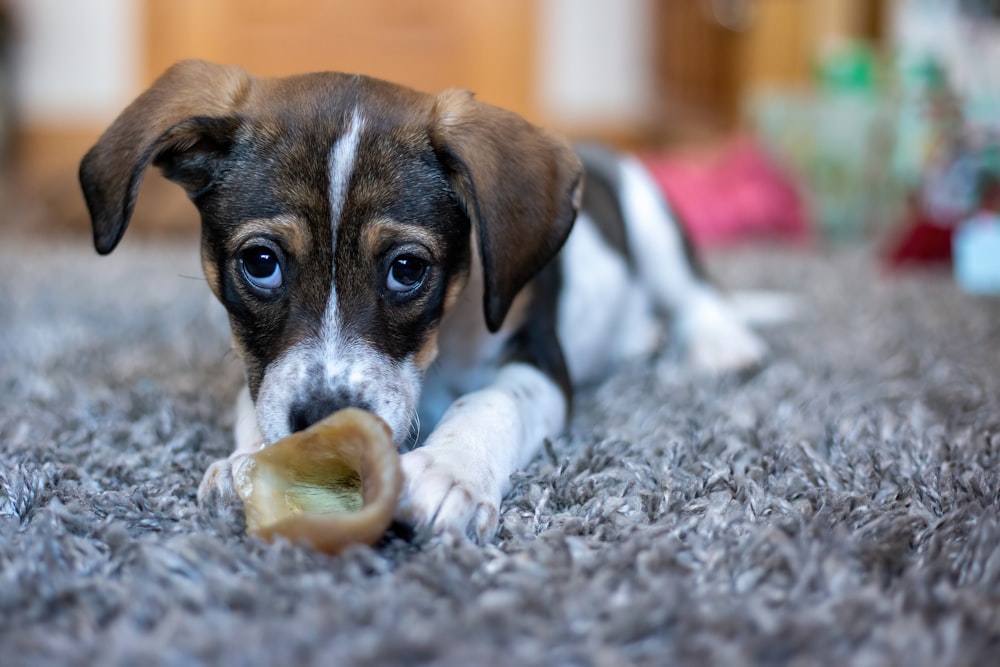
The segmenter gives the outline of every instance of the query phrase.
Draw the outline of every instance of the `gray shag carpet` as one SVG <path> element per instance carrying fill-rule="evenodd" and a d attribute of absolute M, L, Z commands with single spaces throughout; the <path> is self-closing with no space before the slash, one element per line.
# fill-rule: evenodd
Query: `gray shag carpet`
<path fill-rule="evenodd" d="M 495 542 L 482 548 L 447 539 L 411 542 L 395 537 L 377 548 L 359 547 L 336 559 L 284 543 L 268 544 L 241 534 L 239 512 L 199 513 L 195 488 L 208 463 L 229 453 L 232 400 L 241 372 L 228 346 L 225 322 L 201 278 L 195 244 L 129 241 L 110 258 L 99 258 L 84 244 L 47 245 L 7 238 L 0 256 L 0 665 L 419 665 L 986 665 L 1000 661 L 1000 301 L 960 295 L 946 273 L 886 276 L 866 251 L 794 252 L 757 248 L 709 258 L 724 285 L 790 290 L 803 296 L 809 308 L 797 321 L 764 331 L 774 356 L 758 373 L 740 377 L 705 378 L 682 369 L 669 356 L 625 369 L 582 394 L 572 426 L 515 479 Z"/>

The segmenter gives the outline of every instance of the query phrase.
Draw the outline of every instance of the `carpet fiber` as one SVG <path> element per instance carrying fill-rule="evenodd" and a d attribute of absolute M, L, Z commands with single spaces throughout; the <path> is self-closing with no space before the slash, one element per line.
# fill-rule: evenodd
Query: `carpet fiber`
<path fill-rule="evenodd" d="M 758 373 L 743 377 L 705 378 L 682 368 L 669 356 L 625 369 L 582 394 L 570 429 L 515 478 L 495 543 L 480 548 L 450 540 L 408 542 L 398 538 L 333 559 L 286 543 L 268 544 L 241 534 L 239 511 L 199 514 L 194 495 L 203 469 L 230 449 L 231 402 L 241 376 L 217 305 L 210 301 L 193 245 L 128 242 L 110 258 L 98 258 L 87 246 L 7 241 L 0 253 L 0 663 L 8 666 L 57 664 L 142 665 L 629 665 L 699 664 L 834 665 L 984 665 L 1000 656 L 1000 301 L 958 294 L 946 273 L 885 277 L 864 251 L 798 254 L 760 249 L 709 258 L 724 285 L 791 290 L 802 295 L 809 308 L 796 322 L 764 331 L 774 356 Z"/>

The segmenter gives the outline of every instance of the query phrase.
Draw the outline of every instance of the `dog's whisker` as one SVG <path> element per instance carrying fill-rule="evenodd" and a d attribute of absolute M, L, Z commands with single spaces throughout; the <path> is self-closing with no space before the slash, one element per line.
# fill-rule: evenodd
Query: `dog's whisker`
<path fill-rule="evenodd" d="M 421 426 L 419 413 L 415 411 L 411 416 L 407 440 L 409 444 L 409 449 L 414 448 L 419 442 Z"/>

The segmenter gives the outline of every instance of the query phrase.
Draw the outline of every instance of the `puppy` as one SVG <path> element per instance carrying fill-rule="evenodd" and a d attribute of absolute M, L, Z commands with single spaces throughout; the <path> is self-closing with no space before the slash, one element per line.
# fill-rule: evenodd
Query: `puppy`
<path fill-rule="evenodd" d="M 696 365 L 718 371 L 756 364 L 765 348 L 700 272 L 674 219 L 650 177 L 637 161 L 590 147 L 575 151 L 567 142 L 461 90 L 432 95 L 356 74 L 318 73 L 278 79 L 255 78 L 240 68 L 186 60 L 172 67 L 122 113 L 82 160 L 79 173 L 99 254 L 111 253 L 127 228 L 144 171 L 152 164 L 185 189 L 202 216 L 201 257 L 209 287 L 229 312 L 233 346 L 245 366 L 246 386 L 238 398 L 234 454 L 210 466 L 199 488 L 199 499 L 234 500 L 230 466 L 237 460 L 348 405 L 370 410 L 389 424 L 402 454 L 405 486 L 398 518 L 421 530 L 454 531 L 482 542 L 494 535 L 510 475 L 533 457 L 545 439 L 559 435 L 567 421 L 573 386 L 598 379 L 622 360 L 653 353 L 661 341 L 661 310 L 672 313 L 675 337 Z"/>

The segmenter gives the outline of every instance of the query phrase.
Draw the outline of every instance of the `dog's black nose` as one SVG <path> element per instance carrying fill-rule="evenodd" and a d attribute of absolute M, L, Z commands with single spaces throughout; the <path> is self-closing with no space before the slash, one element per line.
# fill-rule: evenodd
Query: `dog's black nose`
<path fill-rule="evenodd" d="M 320 397 L 311 397 L 310 399 L 293 404 L 289 414 L 289 423 L 292 433 L 304 430 L 338 410 L 349 407 L 355 407 L 368 410 L 366 406 L 346 395 L 329 395 Z"/>

